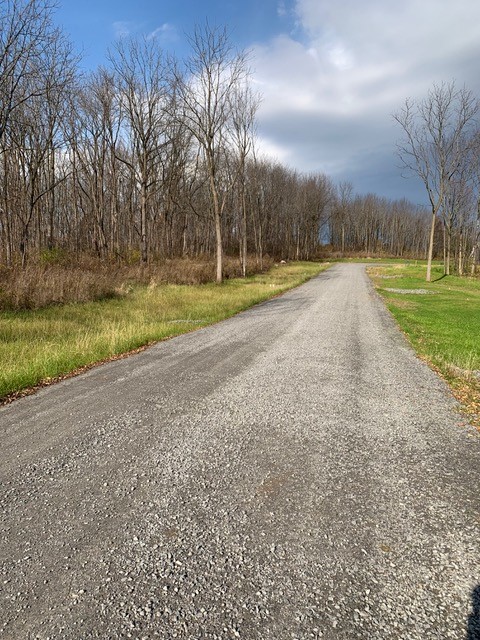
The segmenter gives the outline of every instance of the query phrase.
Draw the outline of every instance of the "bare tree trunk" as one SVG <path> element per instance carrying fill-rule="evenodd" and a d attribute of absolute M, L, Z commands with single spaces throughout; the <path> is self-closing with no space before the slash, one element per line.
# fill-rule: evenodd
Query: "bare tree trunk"
<path fill-rule="evenodd" d="M 446 224 L 444 220 L 443 227 L 443 257 L 444 271 L 444 275 L 446 275 L 447 255 L 447 243 L 446 239 L 447 235 L 446 232 Z"/>
<path fill-rule="evenodd" d="M 141 210 L 140 212 L 141 216 L 140 225 L 140 241 L 141 257 L 142 263 L 146 264 L 148 261 L 147 229 L 147 185 L 144 183 L 142 183 L 141 188 L 141 192 L 140 196 L 141 200 L 140 205 Z"/>
<path fill-rule="evenodd" d="M 475 276 L 478 256 L 478 248 L 479 247 L 475 246 L 472 248 L 471 257 L 471 263 L 470 272 L 472 277 Z"/>
<path fill-rule="evenodd" d="M 446 255 L 444 269 L 445 275 L 450 275 L 451 257 L 451 234 L 452 236 L 450 224 L 449 226 L 448 224 L 447 227 L 446 232 L 447 230 L 446 239 Z"/>
<path fill-rule="evenodd" d="M 48 179 L 51 187 L 48 194 L 49 220 L 48 243 L 48 249 L 51 250 L 55 247 L 55 199 L 56 191 L 54 186 L 55 184 L 55 152 L 53 144 L 47 156 L 48 170 Z"/>
<path fill-rule="evenodd" d="M 216 282 L 221 283 L 223 279 L 223 247 L 222 234 L 221 213 L 221 209 L 215 179 L 215 171 L 214 167 L 210 172 L 209 180 L 211 193 L 213 202 L 213 211 L 215 232 L 216 262 Z"/>
<path fill-rule="evenodd" d="M 222 240 L 221 219 L 219 215 L 215 215 L 215 222 L 216 244 L 216 282 L 221 283 L 223 279 L 223 247 Z"/>
<path fill-rule="evenodd" d="M 452 260 L 452 229 L 449 222 L 443 225 L 443 232 L 444 236 L 443 239 L 444 245 L 443 268 L 443 274 L 449 277 L 450 273 L 450 264 Z"/>
<path fill-rule="evenodd" d="M 433 249 L 435 229 L 436 219 L 436 213 L 434 210 L 432 213 L 430 233 L 429 240 L 428 254 L 427 261 L 427 266 L 426 281 L 431 283 L 431 270 L 433 254 Z"/>
<path fill-rule="evenodd" d="M 5 254 L 6 264 L 9 268 L 12 263 L 12 249 L 11 226 L 9 208 L 8 185 L 8 159 L 6 150 L 3 150 L 3 175 L 5 183 L 3 186 L 3 206 L 2 206 L 4 221 L 3 228 L 4 226 L 5 246 Z"/>
<path fill-rule="evenodd" d="M 242 275 L 245 279 L 247 272 L 247 209 L 246 200 L 245 189 L 242 182 Z"/>
<path fill-rule="evenodd" d="M 462 233 L 460 233 L 459 241 L 458 254 L 458 273 L 461 277 L 462 276 L 464 272 L 463 257 L 463 240 Z"/>

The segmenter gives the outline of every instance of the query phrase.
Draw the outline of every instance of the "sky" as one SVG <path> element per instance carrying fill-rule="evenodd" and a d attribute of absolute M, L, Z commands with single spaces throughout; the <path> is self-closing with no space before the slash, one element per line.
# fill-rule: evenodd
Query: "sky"
<path fill-rule="evenodd" d="M 287 166 L 305 173 L 324 173 L 337 182 L 350 181 L 358 194 L 373 193 L 392 199 L 407 198 L 416 204 L 427 204 L 424 187 L 418 179 L 403 177 L 395 145 L 402 133 L 391 115 L 401 108 L 406 98 L 423 99 L 434 83 L 455 81 L 458 87 L 465 85 L 480 96 L 480 0 L 316 0 L 61 0 L 56 18 L 83 56 L 82 66 L 88 70 L 105 63 L 108 48 L 118 38 L 137 35 L 157 38 L 164 49 L 183 57 L 188 54 L 188 35 L 197 23 L 226 26 L 233 44 L 239 48 L 249 50 L 253 84 L 262 96 L 258 117 L 259 146 L 263 153 Z"/>

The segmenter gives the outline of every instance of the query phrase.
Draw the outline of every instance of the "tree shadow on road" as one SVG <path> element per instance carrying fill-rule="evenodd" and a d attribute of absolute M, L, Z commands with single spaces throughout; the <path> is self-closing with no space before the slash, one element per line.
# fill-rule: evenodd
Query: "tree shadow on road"
<path fill-rule="evenodd" d="M 477 585 L 472 592 L 472 610 L 470 615 L 468 619 L 467 628 L 467 633 L 466 640 L 480 640 L 480 585 Z"/>

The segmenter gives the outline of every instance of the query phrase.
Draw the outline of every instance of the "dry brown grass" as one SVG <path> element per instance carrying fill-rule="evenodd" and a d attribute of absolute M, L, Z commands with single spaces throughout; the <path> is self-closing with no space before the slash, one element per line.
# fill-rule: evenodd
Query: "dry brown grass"
<path fill-rule="evenodd" d="M 5 269 L 0 272 L 0 310 L 29 310 L 42 308 L 54 304 L 63 304 L 71 302 L 85 302 L 113 296 L 122 283 L 118 271 L 110 270 L 106 268 L 86 269 L 79 267 L 55 265 L 30 265 L 24 269 Z"/>
<path fill-rule="evenodd" d="M 89 256 L 83 256 L 78 259 L 62 255 L 62 259 L 54 263 L 33 263 L 24 268 L 0 268 L 0 310 L 28 310 L 44 308 L 51 305 L 93 301 L 126 294 L 133 284 L 202 284 L 213 281 L 215 277 L 215 262 L 210 258 L 197 258 L 173 259 L 147 265 L 135 264 L 131 265 L 104 262 Z M 228 279 L 242 276 L 238 258 L 226 257 L 224 268 L 224 277 Z M 248 275 L 260 272 L 253 257 L 248 263 Z M 266 259 L 263 266 L 266 271 L 272 266 L 273 260 Z"/>
<path fill-rule="evenodd" d="M 164 283 L 173 284 L 205 284 L 215 280 L 215 262 L 209 257 L 201 257 L 197 258 L 179 258 L 166 260 L 158 263 L 153 263 L 146 266 L 138 264 L 124 269 L 124 279 L 145 284 L 160 284 Z M 238 258 L 226 256 L 224 262 L 224 279 L 241 277 L 241 268 Z M 261 272 L 253 256 L 248 260 L 247 275 L 252 275 Z M 273 267 L 273 260 L 267 258 L 263 263 L 263 272 Z"/>

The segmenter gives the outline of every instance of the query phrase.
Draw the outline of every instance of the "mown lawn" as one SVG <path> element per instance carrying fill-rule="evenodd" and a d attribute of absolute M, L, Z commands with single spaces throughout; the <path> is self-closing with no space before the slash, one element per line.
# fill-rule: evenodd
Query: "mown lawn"
<path fill-rule="evenodd" d="M 370 267 L 369 273 L 391 312 L 419 355 L 425 359 L 444 376 L 451 385 L 456 395 L 464 404 L 475 421 L 480 425 L 480 279 L 454 276 L 443 277 L 443 268 L 439 265 L 434 265 L 432 272 L 432 283 L 425 283 L 425 267 L 405 264 L 385 267 Z M 425 293 L 412 293 L 388 291 L 390 289 L 425 291 Z"/>
<path fill-rule="evenodd" d="M 0 312 L 0 399 L 11 398 L 23 390 L 47 383 L 84 367 L 131 351 L 152 343 L 216 322 L 300 284 L 327 268 L 328 264 L 298 262 L 276 266 L 268 272 L 245 279 L 230 279 L 223 284 L 134 286 L 123 296 L 96 302 L 55 306 L 35 311 L 11 312 Z"/>

